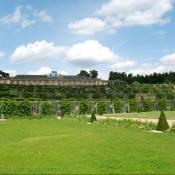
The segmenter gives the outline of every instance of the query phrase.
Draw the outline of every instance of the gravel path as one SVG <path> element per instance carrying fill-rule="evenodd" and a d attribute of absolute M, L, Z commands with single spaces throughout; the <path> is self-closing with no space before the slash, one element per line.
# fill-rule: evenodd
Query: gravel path
<path fill-rule="evenodd" d="M 158 123 L 158 119 L 154 119 L 140 118 L 136 118 L 122 117 L 115 117 L 101 116 L 97 116 L 97 120 L 103 120 L 107 119 L 116 120 L 131 120 L 135 121 L 148 122 L 152 122 L 157 124 Z M 172 126 L 175 122 L 175 120 L 167 120 L 169 124 L 170 127 L 172 127 Z"/>

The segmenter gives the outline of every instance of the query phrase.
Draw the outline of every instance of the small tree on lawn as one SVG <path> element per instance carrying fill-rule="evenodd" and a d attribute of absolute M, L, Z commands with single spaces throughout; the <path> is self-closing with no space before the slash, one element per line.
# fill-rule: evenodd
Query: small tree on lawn
<path fill-rule="evenodd" d="M 158 131 L 164 131 L 170 128 L 169 127 L 164 111 L 161 111 L 161 112 L 158 123 L 157 128 Z"/>
<path fill-rule="evenodd" d="M 91 113 L 90 123 L 91 122 L 92 124 L 95 120 L 96 121 L 95 111 L 94 109 Z"/>

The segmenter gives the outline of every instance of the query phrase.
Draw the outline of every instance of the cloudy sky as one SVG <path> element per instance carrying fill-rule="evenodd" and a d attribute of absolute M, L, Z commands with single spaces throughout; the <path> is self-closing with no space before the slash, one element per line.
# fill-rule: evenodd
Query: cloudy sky
<path fill-rule="evenodd" d="M 107 79 L 109 71 L 124 71 L 135 74 L 146 74 L 156 72 L 166 72 L 175 70 L 175 0 L 36 0 L 0 0 L 0 69 L 11 73 L 11 75 L 20 74 L 46 74 L 55 69 L 63 74 L 76 74 L 82 69 L 90 70 L 95 69 L 99 71 L 100 77 Z"/>

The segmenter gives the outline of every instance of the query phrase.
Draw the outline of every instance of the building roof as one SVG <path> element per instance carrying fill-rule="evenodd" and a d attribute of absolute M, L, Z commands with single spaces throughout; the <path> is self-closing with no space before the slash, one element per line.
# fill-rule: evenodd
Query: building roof
<path fill-rule="evenodd" d="M 56 80 L 54 79 L 59 80 L 100 80 L 98 79 L 94 79 L 83 76 L 71 75 L 62 75 L 59 77 L 51 77 L 47 75 L 18 75 L 14 77 L 13 78 L 13 79 L 18 80 L 54 80 L 52 79 Z"/>

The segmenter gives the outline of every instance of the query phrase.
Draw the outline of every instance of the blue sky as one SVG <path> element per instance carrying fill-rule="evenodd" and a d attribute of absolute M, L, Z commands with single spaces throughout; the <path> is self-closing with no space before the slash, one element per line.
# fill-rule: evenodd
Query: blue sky
<path fill-rule="evenodd" d="M 10 72 L 12 75 L 19 74 L 46 74 L 55 69 L 63 74 L 76 74 L 82 69 L 90 70 L 91 69 L 98 69 L 101 78 L 107 78 L 109 71 L 125 71 L 129 73 L 142 74 L 157 72 L 164 72 L 173 71 L 175 67 L 175 19 L 174 0 L 100 0 L 46 0 L 42 1 L 30 0 L 0 0 L 0 69 Z"/>

